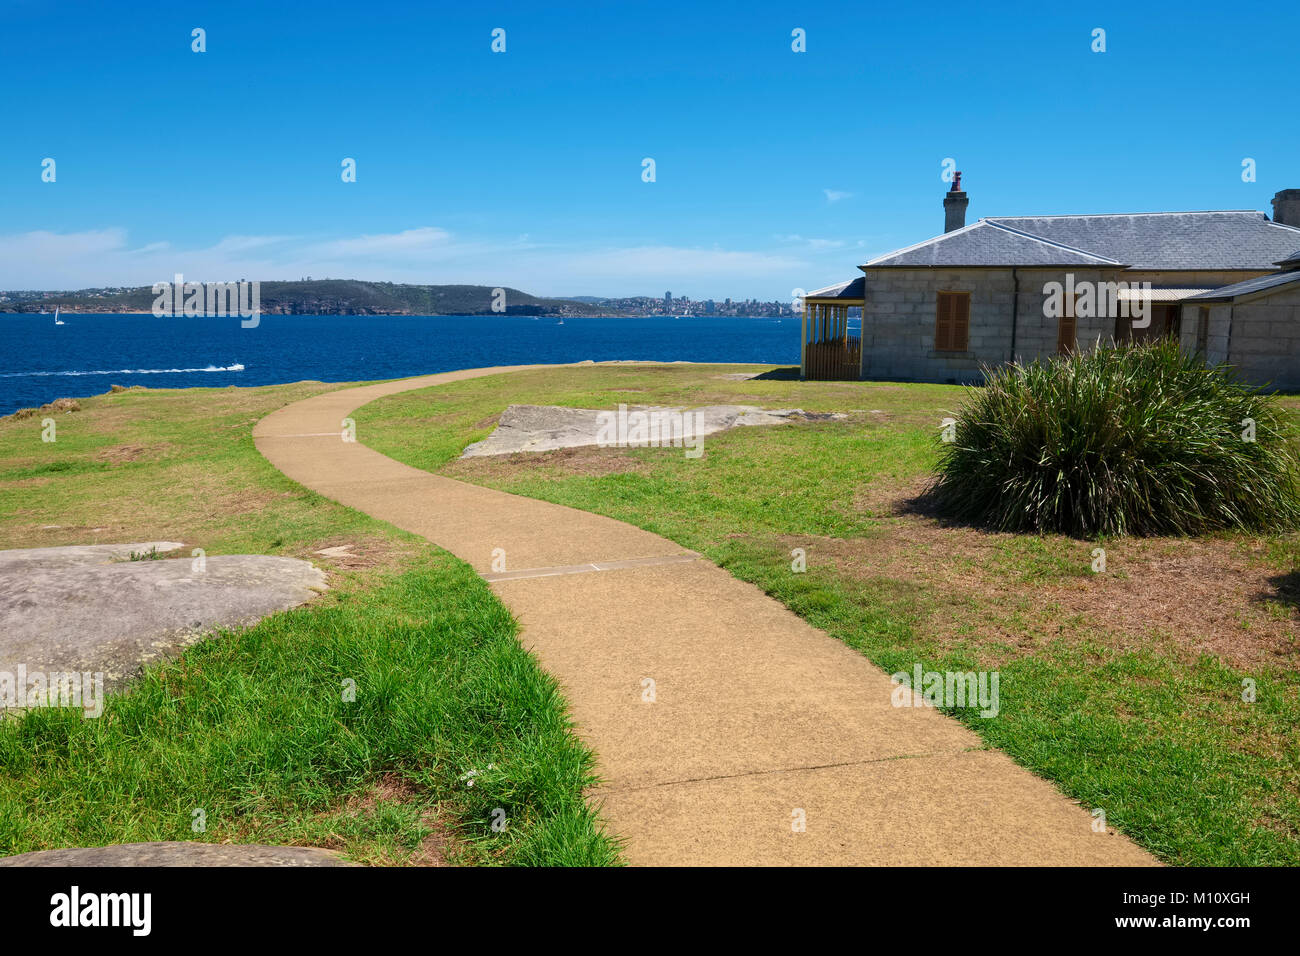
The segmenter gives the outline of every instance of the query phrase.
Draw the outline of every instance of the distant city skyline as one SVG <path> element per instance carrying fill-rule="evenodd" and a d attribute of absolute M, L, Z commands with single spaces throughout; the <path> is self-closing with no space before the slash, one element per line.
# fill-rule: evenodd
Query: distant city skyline
<path fill-rule="evenodd" d="M 484 10 L 409 3 L 369 7 L 328 1 L 286 10 L 245 0 L 179 9 L 154 0 L 114 8 L 82 1 L 58 7 L 21 0 L 3 12 L 6 148 L 0 157 L 0 289 L 62 289 L 153 284 L 178 272 L 208 281 L 326 276 L 414 283 L 509 285 L 539 296 L 649 297 L 668 287 L 692 298 L 776 300 L 853 277 L 862 261 L 942 233 L 943 162 L 952 158 L 971 197 L 968 220 L 1006 215 L 1268 208 L 1275 190 L 1300 186 L 1300 126 L 1285 121 L 1299 13 L 1288 6 L 1269 11 L 1268 23 L 1204 2 L 1090 5 L 1085 11 L 1006 3 L 995 9 L 752 4 L 710 8 L 675 1 L 642 6 L 503 4 Z M 496 28 L 505 29 L 505 53 L 490 49 Z M 791 50 L 796 28 L 806 34 L 806 53 Z M 1094 52 L 1096 29 L 1105 29 L 1106 52 Z"/>
<path fill-rule="evenodd" d="M 663 297 L 645 296 L 562 296 L 545 298 L 540 301 L 551 303 L 562 302 L 608 308 L 611 315 L 635 315 L 646 316 L 679 313 L 694 315 L 745 316 L 793 316 L 802 311 L 802 303 L 784 300 L 763 300 L 756 298 L 726 298 L 719 301 L 712 297 L 697 299 L 686 296 L 674 296 L 668 291 Z M 0 312 L 45 312 L 53 305 L 60 305 L 71 312 L 120 311 L 144 311 L 142 306 L 125 307 L 114 297 L 146 290 L 151 295 L 159 291 L 157 287 L 91 287 L 77 290 L 0 290 Z M 334 295 L 326 294 L 329 314 L 336 314 L 340 304 Z M 484 293 L 480 304 L 490 303 L 494 289 L 475 287 Z M 177 291 L 171 301 L 180 302 L 183 294 Z M 276 289 L 280 299 L 284 299 L 284 289 Z M 509 308 L 508 296 L 502 296 L 502 302 Z M 293 311 L 297 314 L 300 310 L 295 304 Z M 575 309 L 574 314 L 588 314 Z M 527 308 L 530 303 L 522 303 L 521 307 Z M 163 308 L 170 313 L 171 305 Z"/>

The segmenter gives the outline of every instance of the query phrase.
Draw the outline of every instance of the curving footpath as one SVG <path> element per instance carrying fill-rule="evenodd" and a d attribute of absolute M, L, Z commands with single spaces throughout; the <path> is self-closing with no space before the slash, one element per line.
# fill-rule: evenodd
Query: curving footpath
<path fill-rule="evenodd" d="M 632 864 L 1033 865 L 1150 865 L 1156 860 L 1119 833 L 1093 833 L 1091 814 L 948 717 L 928 708 L 893 707 L 890 678 L 857 652 L 813 627 L 757 589 L 668 540 L 609 518 L 431 475 L 341 438 L 342 420 L 362 405 L 389 394 L 482 376 L 547 366 L 518 366 L 460 371 L 334 391 L 289 405 L 260 420 L 253 432 L 258 450 L 287 476 L 329 498 L 420 535 L 474 566 L 518 619 L 523 643 L 562 684 L 579 734 L 596 752 L 603 785 L 591 794 Z M 504 550 L 507 571 L 492 572 L 494 549 Z"/>

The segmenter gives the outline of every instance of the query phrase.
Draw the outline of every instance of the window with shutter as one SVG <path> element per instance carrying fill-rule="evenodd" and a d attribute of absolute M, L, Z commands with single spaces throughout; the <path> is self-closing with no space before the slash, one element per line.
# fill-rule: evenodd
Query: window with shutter
<path fill-rule="evenodd" d="M 935 351 L 967 351 L 969 342 L 969 326 L 970 292 L 938 292 L 936 303 Z"/>

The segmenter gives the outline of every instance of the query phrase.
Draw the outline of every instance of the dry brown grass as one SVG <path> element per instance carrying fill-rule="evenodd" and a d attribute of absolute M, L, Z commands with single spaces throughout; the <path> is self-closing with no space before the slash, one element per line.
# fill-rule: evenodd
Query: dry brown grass
<path fill-rule="evenodd" d="M 452 865 L 448 862 L 454 851 L 455 841 L 450 828 L 440 822 L 436 808 L 429 807 L 421 813 L 421 824 L 431 832 L 421 840 L 418 849 L 408 854 L 395 855 L 386 853 L 366 862 L 376 865 L 389 865 L 439 867 Z M 420 791 L 408 779 L 390 772 L 381 776 L 369 790 L 348 798 L 341 810 L 327 814 L 335 819 L 370 817 L 384 804 L 409 804 L 420 802 Z M 326 848 L 339 850 L 346 849 L 346 841 L 339 837 L 326 841 Z"/>
<path fill-rule="evenodd" d="M 81 410 L 81 405 L 76 399 L 68 398 L 60 398 L 36 408 L 22 408 L 11 414 L 0 418 L 0 421 L 20 421 L 28 419 L 40 414 L 76 412 Z"/>
<path fill-rule="evenodd" d="M 445 476 L 477 483 L 490 483 L 494 481 L 520 477 L 561 478 L 576 476 L 596 476 L 624 473 L 647 473 L 651 466 L 641 459 L 627 454 L 625 449 L 585 446 L 544 452 L 521 452 L 504 455 L 484 456 L 453 460 L 438 471 Z"/>
<path fill-rule="evenodd" d="M 312 562 L 329 572 L 345 572 L 393 569 L 403 564 L 421 548 L 415 539 L 382 537 L 374 535 L 335 535 L 292 549 L 290 556 L 299 557 Z"/>
<path fill-rule="evenodd" d="M 1271 662 L 1292 670 L 1300 666 L 1300 589 L 1294 575 L 1281 575 L 1267 560 L 1264 540 L 1233 538 L 1125 538 L 1104 543 L 1106 571 L 1098 574 L 1091 570 L 1097 543 L 1062 537 L 1029 538 L 941 522 L 917 507 L 917 496 L 926 483 L 919 481 L 902 492 L 867 488 L 854 504 L 881 521 L 881 534 L 869 538 L 784 540 L 781 547 L 807 547 L 809 566 L 824 565 L 850 580 L 925 591 L 930 606 L 922 628 L 943 646 L 975 640 L 982 645 L 1004 645 L 1024 654 L 1045 641 L 1087 638 L 1122 650 L 1164 644 L 1189 661 L 1205 653 L 1241 669 Z M 1027 539 L 1039 545 L 1032 556 L 1021 556 Z"/>
<path fill-rule="evenodd" d="M 115 464 L 123 464 L 142 460 L 158 460 L 166 457 L 174 448 L 173 444 L 166 442 L 156 443 L 128 443 L 107 447 L 97 452 L 93 460 Z"/>

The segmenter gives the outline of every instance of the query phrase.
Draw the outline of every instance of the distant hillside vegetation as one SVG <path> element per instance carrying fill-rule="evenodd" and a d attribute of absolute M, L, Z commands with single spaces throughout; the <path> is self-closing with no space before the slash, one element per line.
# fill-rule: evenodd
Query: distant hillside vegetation
<path fill-rule="evenodd" d="M 263 281 L 260 286 L 260 311 L 265 314 L 443 314 L 492 315 L 494 287 L 471 285 L 420 285 L 329 279 L 293 281 Z M 70 311 L 99 312 L 150 312 L 155 298 L 150 286 L 122 291 L 93 290 L 33 296 L 0 303 L 0 312 L 34 312 L 59 306 Z M 506 314 L 543 315 L 618 315 L 620 310 L 569 300 L 541 298 L 504 286 Z"/>

